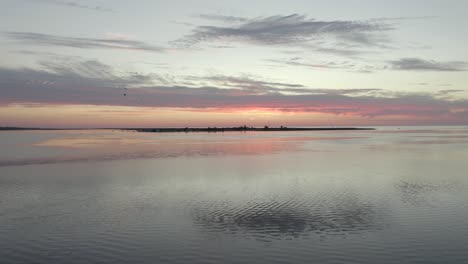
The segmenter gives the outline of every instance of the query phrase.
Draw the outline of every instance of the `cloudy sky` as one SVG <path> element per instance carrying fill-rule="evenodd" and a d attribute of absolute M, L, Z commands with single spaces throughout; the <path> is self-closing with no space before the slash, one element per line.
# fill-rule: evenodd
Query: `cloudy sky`
<path fill-rule="evenodd" d="M 81 127 L 234 126 L 245 124 L 254 126 L 305 125 L 339 126 L 366 125 L 417 125 L 468 124 L 468 16 L 468 1 L 442 0 L 368 0 L 348 0 L 230 1 L 208 0 L 191 1 L 117 0 L 0 0 L 0 126 Z"/>

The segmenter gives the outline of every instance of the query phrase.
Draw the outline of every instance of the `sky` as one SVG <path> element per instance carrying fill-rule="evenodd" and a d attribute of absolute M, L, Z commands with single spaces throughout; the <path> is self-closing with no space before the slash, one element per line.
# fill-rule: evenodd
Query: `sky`
<path fill-rule="evenodd" d="M 0 126 L 84 128 L 99 127 L 142 127 L 264 126 L 363 126 L 386 125 L 468 125 L 468 15 L 468 1 L 442 0 L 385 1 L 381 0 L 336 0 L 242 1 L 201 0 L 197 1 L 116 0 L 0 0 Z"/>

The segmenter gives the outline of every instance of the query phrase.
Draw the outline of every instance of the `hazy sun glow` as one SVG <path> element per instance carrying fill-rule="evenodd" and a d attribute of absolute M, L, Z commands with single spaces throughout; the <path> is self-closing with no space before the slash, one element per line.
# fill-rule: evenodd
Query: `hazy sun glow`
<path fill-rule="evenodd" d="M 197 109 L 112 106 L 74 105 L 35 105 L 14 104 L 0 108 L 0 126 L 52 127 L 85 127 L 89 128 L 126 127 L 179 127 L 238 126 L 242 125 L 255 126 L 263 126 L 267 125 L 274 126 L 338 126 L 369 125 L 428 124 L 433 121 L 431 117 L 411 117 L 400 115 L 392 115 L 378 118 L 364 117 L 351 114 L 331 114 L 296 110 L 292 111 L 281 111 L 277 109 L 249 107 L 243 108 Z M 447 124 L 455 123 L 459 120 L 447 118 Z"/>

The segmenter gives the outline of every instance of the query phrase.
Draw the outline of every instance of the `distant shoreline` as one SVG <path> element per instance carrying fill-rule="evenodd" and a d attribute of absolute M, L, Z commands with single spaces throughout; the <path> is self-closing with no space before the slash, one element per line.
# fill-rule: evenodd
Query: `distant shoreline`
<path fill-rule="evenodd" d="M 240 127 L 207 127 L 203 128 L 197 127 L 192 128 L 188 127 L 184 128 L 38 128 L 16 127 L 0 127 L 0 131 L 17 131 L 40 130 L 88 130 L 100 129 L 115 130 L 132 131 L 141 132 L 164 133 L 171 132 L 227 132 L 238 131 L 242 132 L 247 131 L 321 131 L 364 130 L 375 130 L 375 128 L 349 127 L 315 127 L 311 128 L 295 127 L 252 127 L 242 126 Z"/>
<path fill-rule="evenodd" d="M 56 128 L 38 128 L 20 127 L 0 127 L 0 131 L 9 131 L 26 130 L 66 130 L 68 129 Z"/>
<path fill-rule="evenodd" d="M 244 127 L 218 127 L 196 128 L 149 128 L 127 129 L 123 130 L 131 130 L 139 132 L 165 133 L 168 132 L 228 132 L 237 131 L 241 132 L 248 131 L 330 131 L 353 130 L 375 130 L 375 128 L 369 128 L 347 127 L 321 127 L 311 128 L 289 127 Z"/>

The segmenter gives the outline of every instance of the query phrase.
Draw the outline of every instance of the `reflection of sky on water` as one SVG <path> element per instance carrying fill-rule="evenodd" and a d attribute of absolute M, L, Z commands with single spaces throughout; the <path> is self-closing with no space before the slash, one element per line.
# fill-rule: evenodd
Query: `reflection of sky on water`
<path fill-rule="evenodd" d="M 163 158 L 186 156 L 225 155 L 257 155 L 272 154 L 287 151 L 356 151 L 363 147 L 374 150 L 416 150 L 427 145 L 439 146 L 444 145 L 452 146 L 457 145 L 462 146 L 468 143 L 468 129 L 461 127 L 430 127 L 426 128 L 414 127 L 382 127 L 375 131 L 335 131 L 281 132 L 262 132 L 190 133 L 141 133 L 130 131 L 108 130 L 75 130 L 53 131 L 1 131 L 0 136 L 0 147 L 10 151 L 0 153 L 0 166 L 96 161 L 132 159 Z M 340 150 L 340 145 L 347 148 Z"/>
<path fill-rule="evenodd" d="M 414 132 L 412 127 L 408 132 L 375 131 L 284 133 L 136 133 L 116 131 L 44 131 L 13 133 L 0 133 L 0 162 L 15 161 L 16 165 L 59 162 L 37 166 L 5 166 L 0 168 L 0 255 L 12 263 L 64 263 L 72 259 L 82 263 L 120 262 L 160 263 L 307 263 L 311 262 L 324 263 L 404 263 L 410 260 L 423 263 L 465 263 L 467 259 L 466 248 L 468 229 L 468 180 L 466 176 L 468 155 L 466 144 L 423 144 L 403 143 L 424 140 L 464 140 L 468 130 L 455 129 L 450 133 L 431 128 L 429 132 Z M 104 161 L 87 163 L 79 161 Z"/>
<path fill-rule="evenodd" d="M 372 205 L 361 202 L 356 198 L 350 197 L 340 197 L 327 197 L 329 201 L 316 201 L 301 197 L 304 199 L 275 200 L 251 200 L 236 206 L 224 203 L 219 203 L 212 201 L 199 204 L 193 208 L 193 213 L 194 222 L 206 232 L 241 233 L 268 238 L 298 237 L 312 235 L 339 234 L 343 235 L 379 229 L 379 224 L 374 222 L 375 213 Z"/>
<path fill-rule="evenodd" d="M 318 141 L 335 141 L 361 139 L 362 137 L 347 135 L 325 135 L 309 136 L 303 133 L 295 135 L 284 134 L 277 137 L 270 133 L 171 133 L 141 133 L 121 131 L 85 130 L 87 131 L 54 131 L 46 137 L 42 137 L 45 133 L 41 131 L 35 141 L 31 139 L 27 140 L 28 144 L 22 143 L 14 144 L 1 142 L 0 144 L 9 144 L 9 148 L 15 148 L 15 152 L 1 154 L 7 157 L 0 157 L 0 166 L 13 166 L 33 164 L 44 164 L 68 162 L 77 162 L 157 158 L 172 158 L 184 156 L 250 155 L 257 155 L 272 154 L 287 151 L 299 151 L 305 142 Z M 34 136 L 26 130 L 25 135 Z"/>
<path fill-rule="evenodd" d="M 437 197 L 446 193 L 454 192 L 456 188 L 455 183 L 443 182 L 436 183 L 427 181 L 423 182 L 410 182 L 406 180 L 401 180 L 395 184 L 395 188 L 400 192 L 401 198 L 403 202 L 415 206 L 426 206 L 437 205 L 439 202 Z"/>
<path fill-rule="evenodd" d="M 405 144 L 419 144 L 423 145 L 436 144 L 434 145 L 441 144 L 468 144 L 468 139 L 462 140 L 461 140 L 458 138 L 452 138 L 440 137 L 438 138 L 426 140 L 408 140 L 400 141 L 399 143 L 404 145 Z"/>

